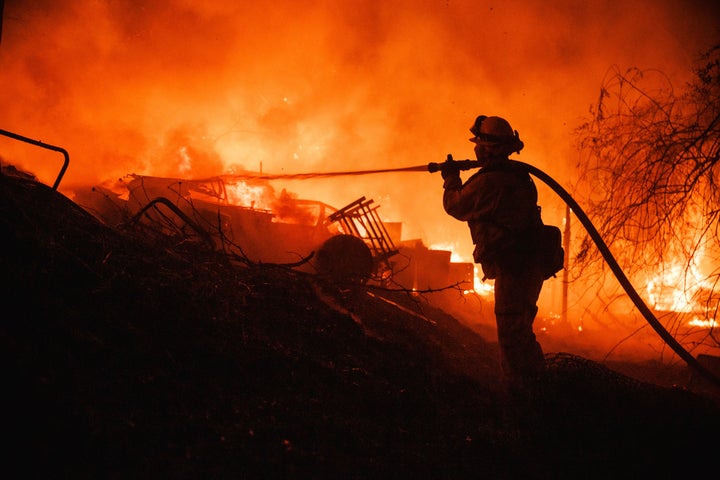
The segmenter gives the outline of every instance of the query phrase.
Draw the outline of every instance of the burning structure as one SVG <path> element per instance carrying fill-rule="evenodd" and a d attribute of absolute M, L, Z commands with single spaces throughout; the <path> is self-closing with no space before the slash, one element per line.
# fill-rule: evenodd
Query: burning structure
<path fill-rule="evenodd" d="M 107 224 L 130 223 L 148 232 L 181 241 L 196 241 L 249 262 L 282 264 L 330 276 L 339 281 L 369 281 L 413 290 L 436 289 L 454 286 L 466 289 L 472 289 L 474 266 L 470 263 L 451 262 L 451 251 L 429 249 L 419 240 L 401 241 L 402 223 L 392 223 L 388 229 L 378 214 L 379 205 L 364 196 L 338 209 L 318 200 L 300 199 L 283 189 L 278 196 L 268 181 L 259 174 L 248 172 L 242 175 L 220 176 L 197 180 L 130 175 L 112 185 L 99 186 L 76 192 L 75 200 Z"/>

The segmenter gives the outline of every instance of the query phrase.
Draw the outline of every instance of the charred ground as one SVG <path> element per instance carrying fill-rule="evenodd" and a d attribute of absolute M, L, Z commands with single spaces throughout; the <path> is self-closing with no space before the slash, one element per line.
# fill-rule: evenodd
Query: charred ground
<path fill-rule="evenodd" d="M 715 468 L 708 456 L 720 431 L 720 409 L 716 397 L 627 375 L 579 356 L 549 353 L 550 370 L 542 389 L 514 399 L 500 389 L 495 345 L 418 296 L 328 283 L 314 276 L 273 265 L 259 265 L 233 261 L 194 244 L 155 241 L 122 229 L 109 228 L 62 195 L 35 181 L 0 175 L 0 223 L 3 311 L 0 333 L 4 385 L 3 402 L 7 463 L 24 477 L 117 478 L 597 478 L 689 474 Z"/>

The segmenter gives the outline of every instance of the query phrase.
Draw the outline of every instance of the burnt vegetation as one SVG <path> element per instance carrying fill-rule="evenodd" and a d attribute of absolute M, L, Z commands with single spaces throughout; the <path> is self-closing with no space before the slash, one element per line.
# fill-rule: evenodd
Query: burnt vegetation
<path fill-rule="evenodd" d="M 279 265 L 244 262 L 173 234 L 162 238 L 138 230 L 108 226 L 63 195 L 34 180 L 0 175 L 0 222 L 3 310 L 0 332 L 4 386 L 3 403 L 7 468 L 22 477 L 97 478 L 462 478 L 598 478 L 707 470 L 707 442 L 720 432 L 720 405 L 711 385 L 706 390 L 660 385 L 643 377 L 642 365 L 624 366 L 638 375 L 628 376 L 599 363 L 565 353 L 550 353 L 548 377 L 539 389 L 512 397 L 500 388 L 496 345 L 419 296 L 403 291 L 376 290 L 367 284 L 328 282 L 312 274 Z"/>

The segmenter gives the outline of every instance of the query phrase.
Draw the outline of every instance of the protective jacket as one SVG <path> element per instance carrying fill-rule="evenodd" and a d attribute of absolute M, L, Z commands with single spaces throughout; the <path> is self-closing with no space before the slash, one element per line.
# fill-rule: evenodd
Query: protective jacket
<path fill-rule="evenodd" d="M 484 167 L 473 175 L 463 184 L 459 176 L 447 176 L 444 185 L 443 204 L 445 211 L 456 219 L 467 222 L 475 249 L 473 255 L 475 262 L 480 263 L 487 278 L 496 278 L 499 269 L 507 268 L 514 269 L 522 268 L 522 264 L 526 259 L 524 253 L 532 246 L 523 241 L 524 232 L 529 232 L 542 225 L 537 189 L 528 172 L 509 162 L 499 160 L 491 165 Z"/>

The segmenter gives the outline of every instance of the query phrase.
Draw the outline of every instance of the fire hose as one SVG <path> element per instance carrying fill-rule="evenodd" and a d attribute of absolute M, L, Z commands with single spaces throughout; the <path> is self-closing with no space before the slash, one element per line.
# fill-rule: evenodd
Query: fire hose
<path fill-rule="evenodd" d="M 621 268 L 597 230 L 580 206 L 566 190 L 550 176 L 541 170 L 531 165 L 511 159 L 510 162 L 524 168 L 531 174 L 541 180 L 553 190 L 570 207 L 582 224 L 592 239 L 615 276 L 629 297 L 648 323 L 675 353 L 697 372 L 716 386 L 720 387 L 720 378 L 707 369 L 670 334 L 642 299 Z"/>
<path fill-rule="evenodd" d="M 543 171 L 529 164 L 515 160 L 508 160 L 513 164 L 524 169 L 530 174 L 544 182 L 548 186 L 570 207 L 588 233 L 622 287 L 648 323 L 669 347 L 694 370 L 716 386 L 720 387 L 720 378 L 700 364 L 697 359 L 680 344 L 655 316 L 640 296 L 619 265 L 597 230 L 575 199 L 556 181 Z M 398 172 L 419 172 L 423 171 L 433 173 L 442 170 L 444 164 L 433 162 L 425 165 L 397 168 L 372 170 L 293 174 L 267 175 L 262 174 L 255 177 L 266 179 L 301 179 L 317 177 L 372 174 Z M 480 167 L 479 161 L 473 160 L 453 160 L 451 155 L 447 155 L 447 161 L 452 162 L 453 168 L 464 171 Z"/>
<path fill-rule="evenodd" d="M 640 296 L 629 280 L 595 227 L 577 202 L 562 186 L 546 173 L 534 166 L 515 160 L 508 160 L 513 164 L 523 168 L 529 173 L 542 181 L 554 191 L 570 208 L 575 214 L 592 239 L 610 268 L 629 297 L 648 323 L 673 351 L 693 369 L 715 385 L 720 387 L 720 379 L 706 368 L 674 338 L 656 317 Z M 478 162 L 470 160 L 455 161 L 459 170 L 466 170 L 479 167 Z M 427 167 L 430 172 L 442 170 L 442 164 L 430 163 Z M 448 161 L 452 160 L 452 156 L 448 156 Z"/>

